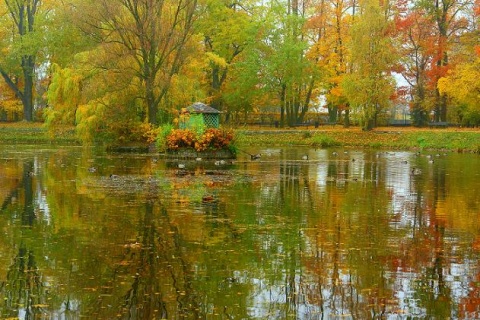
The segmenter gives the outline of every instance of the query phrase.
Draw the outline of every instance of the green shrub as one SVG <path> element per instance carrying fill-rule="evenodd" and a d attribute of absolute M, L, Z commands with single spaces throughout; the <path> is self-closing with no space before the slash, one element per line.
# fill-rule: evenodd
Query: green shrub
<path fill-rule="evenodd" d="M 168 135 L 172 132 L 173 128 L 173 124 L 165 124 L 158 129 L 160 129 L 158 135 L 157 134 L 156 145 L 157 149 L 161 152 L 165 151 L 167 148 L 167 139 Z"/>
<path fill-rule="evenodd" d="M 370 144 L 369 142 L 369 147 L 373 148 L 378 149 L 382 147 L 382 143 L 380 142 L 371 142 Z"/>
<path fill-rule="evenodd" d="M 424 149 L 425 148 L 427 144 L 426 143 L 426 139 L 423 137 L 418 137 L 417 140 L 418 146 L 420 149 Z"/>

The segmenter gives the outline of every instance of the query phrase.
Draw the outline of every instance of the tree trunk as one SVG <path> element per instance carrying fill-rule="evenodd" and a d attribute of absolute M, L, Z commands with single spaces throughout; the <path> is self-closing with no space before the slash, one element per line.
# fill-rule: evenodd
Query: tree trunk
<path fill-rule="evenodd" d="M 346 109 L 345 108 L 344 124 L 344 128 L 349 128 L 350 126 L 349 111 L 350 111 L 348 105 Z"/>
<path fill-rule="evenodd" d="M 366 118 L 363 124 L 362 129 L 364 131 L 371 131 L 374 127 L 374 119 L 375 118 L 371 117 L 367 119 Z"/>
<path fill-rule="evenodd" d="M 301 109 L 300 116 L 300 121 L 303 122 L 306 113 L 307 113 L 313 91 L 313 86 L 314 88 L 315 81 L 312 79 L 309 84 L 309 86 L 305 99 L 304 103 Z"/>
<path fill-rule="evenodd" d="M 151 124 L 155 126 L 157 123 L 157 113 L 158 109 L 156 104 L 155 101 L 154 84 L 153 84 L 151 79 L 147 79 L 146 84 L 146 102 L 148 110 L 148 122 Z"/>
<path fill-rule="evenodd" d="M 35 60 L 33 56 L 24 56 L 22 59 L 22 66 L 24 78 L 24 86 L 23 95 L 21 99 L 23 105 L 24 119 L 25 120 L 30 122 L 33 121 L 33 108 L 34 110 L 33 101 L 34 74 Z"/>
<path fill-rule="evenodd" d="M 23 80 L 23 92 L 16 81 L 14 82 L 10 76 L 5 71 L 0 69 L 1 74 L 10 88 L 14 91 L 16 95 L 21 101 L 23 106 L 24 120 L 29 121 L 33 121 L 33 109 L 34 111 L 33 101 L 35 77 L 34 78 L 36 57 L 29 51 L 28 54 L 23 55 L 21 59 L 21 65 Z M 24 39 L 34 32 L 35 20 L 38 8 L 41 2 L 37 0 L 23 1 L 14 1 L 4 0 L 9 14 L 12 18 L 15 28 L 12 29 L 15 37 L 18 35 L 20 40 Z M 21 78 L 17 73 L 16 78 Z"/>
<path fill-rule="evenodd" d="M 285 125 L 285 114 L 286 104 L 285 100 L 286 86 L 287 85 L 283 84 L 280 96 L 281 109 L 280 118 L 280 126 L 283 128 Z"/>
<path fill-rule="evenodd" d="M 440 120 L 440 121 L 445 122 L 447 121 L 447 97 L 444 95 L 440 96 L 439 106 Z"/>
<path fill-rule="evenodd" d="M 212 81 L 211 85 L 210 94 L 213 98 L 210 104 L 213 108 L 215 108 L 219 110 L 221 110 L 220 101 L 218 94 L 220 89 L 221 83 L 219 66 L 213 65 L 212 68 L 212 72 L 211 79 Z"/>
<path fill-rule="evenodd" d="M 331 123 L 336 123 L 337 119 L 337 117 L 338 107 L 333 105 L 329 103 L 327 106 L 328 114 L 328 122 Z"/>
<path fill-rule="evenodd" d="M 452 7 L 453 2 L 445 1 L 435 1 L 436 17 L 439 34 L 438 44 L 438 56 L 440 57 L 437 62 L 437 67 L 440 69 L 444 69 L 449 63 L 447 48 L 448 30 L 448 19 L 449 11 Z M 435 109 L 435 121 L 446 121 L 447 109 L 447 102 L 446 97 L 441 95 L 438 89 L 436 89 L 435 94 L 436 102 Z M 437 80 L 438 83 L 438 77 Z"/>

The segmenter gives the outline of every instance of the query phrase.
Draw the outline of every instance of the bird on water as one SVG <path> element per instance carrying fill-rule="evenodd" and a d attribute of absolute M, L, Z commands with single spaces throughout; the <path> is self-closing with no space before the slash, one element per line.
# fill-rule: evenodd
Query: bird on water
<path fill-rule="evenodd" d="M 251 154 L 253 155 L 249 155 L 251 156 L 251 160 L 257 160 L 261 158 L 261 154 Z"/>

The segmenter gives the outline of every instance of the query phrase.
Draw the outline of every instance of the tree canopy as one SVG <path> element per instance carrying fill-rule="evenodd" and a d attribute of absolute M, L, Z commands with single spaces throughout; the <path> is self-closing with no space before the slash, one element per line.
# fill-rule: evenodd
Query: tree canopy
<path fill-rule="evenodd" d="M 244 114 L 265 110 L 277 110 L 280 115 L 280 124 L 292 126 L 304 122 L 307 112 L 328 112 L 329 121 L 349 124 L 351 119 L 366 129 L 371 129 L 385 119 L 390 108 L 398 103 L 409 103 L 413 124 L 424 125 L 429 121 L 460 121 L 480 109 L 475 79 L 478 72 L 479 3 L 465 0 L 425 0 L 388 2 L 373 0 L 287 0 L 275 1 L 183 0 L 100 0 L 1 0 L 0 5 L 0 81 L 0 113 L 9 114 L 20 109 L 24 120 L 45 120 L 49 126 L 74 125 L 86 140 L 128 138 L 141 126 L 150 130 L 176 118 L 181 109 L 196 101 L 203 101 L 222 111 L 226 120 L 234 124 Z M 400 88 L 392 75 L 401 75 L 407 84 Z"/>

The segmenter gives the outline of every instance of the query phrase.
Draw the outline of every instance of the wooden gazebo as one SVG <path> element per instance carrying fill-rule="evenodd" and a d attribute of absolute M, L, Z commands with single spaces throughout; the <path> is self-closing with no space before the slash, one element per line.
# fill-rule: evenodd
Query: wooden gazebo
<path fill-rule="evenodd" d="M 178 126 L 182 129 L 187 129 L 192 128 L 197 126 L 201 126 L 207 128 L 218 128 L 220 123 L 220 111 L 205 104 L 200 102 L 197 102 L 186 108 L 182 109 L 181 114 L 181 119 Z"/>

